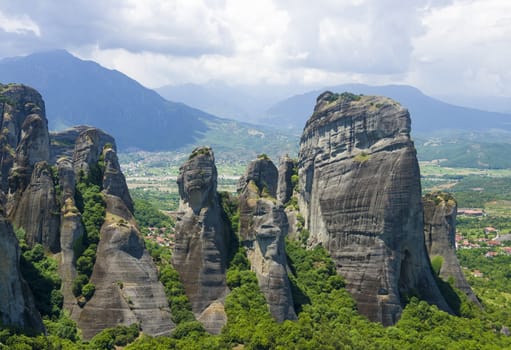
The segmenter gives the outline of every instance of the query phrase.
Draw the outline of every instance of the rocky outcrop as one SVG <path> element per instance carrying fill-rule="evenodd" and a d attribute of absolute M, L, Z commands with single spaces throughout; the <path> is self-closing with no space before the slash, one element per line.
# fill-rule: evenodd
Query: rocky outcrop
<path fill-rule="evenodd" d="M 296 162 L 287 155 L 280 159 L 280 162 L 278 170 L 278 176 L 277 199 L 282 203 L 287 203 L 291 198 L 293 194 L 293 184 L 292 177 L 295 172 L 296 166 Z"/>
<path fill-rule="evenodd" d="M 76 141 L 82 132 L 93 127 L 83 125 L 77 126 L 61 131 L 57 132 L 50 132 L 50 164 L 56 164 L 60 158 L 65 157 L 72 159 L 74 153 Z"/>
<path fill-rule="evenodd" d="M 76 299 L 72 291 L 72 287 L 73 281 L 77 276 L 75 265 L 76 258 L 75 253 L 75 247 L 80 246 L 84 236 L 84 230 L 80 212 L 77 207 L 75 201 L 75 191 L 76 181 L 71 159 L 63 155 L 57 162 L 59 183 L 62 192 L 61 197 L 62 205 L 61 209 L 60 230 L 60 243 L 61 251 L 59 255 L 60 260 L 59 265 L 59 273 L 62 279 L 62 291 L 64 299 L 64 308 L 69 311 L 72 318 L 77 318 L 81 310 L 78 306 Z"/>
<path fill-rule="evenodd" d="M 48 163 L 49 157 L 49 137 L 43 101 L 40 95 L 34 90 L 22 85 L 10 85 L 2 88 L 3 103 L 1 123 L 2 133 L 1 139 L 2 149 L 0 157 L 2 158 L 2 189 L 8 192 L 6 207 L 7 211 L 7 216 L 16 228 L 22 228 L 27 234 L 26 239 L 29 246 L 39 242 L 48 250 L 56 253 L 59 249 L 58 231 L 59 227 L 59 206 L 57 201 L 51 169 Z"/>
<path fill-rule="evenodd" d="M 229 291 L 226 282 L 226 275 L 228 252 L 232 233 L 228 222 L 219 201 L 217 190 L 217 171 L 214 161 L 214 155 L 212 149 L 205 147 L 199 147 L 193 151 L 188 161 L 181 167 L 177 181 L 181 198 L 179 210 L 181 213 L 176 224 L 175 246 L 173 256 L 173 264 L 178 272 L 192 306 L 192 311 L 208 332 L 218 334 L 227 321 L 224 305 L 224 300 Z"/>
<path fill-rule="evenodd" d="M 79 134 L 76 140 L 73 155 L 73 165 L 76 176 L 80 176 L 82 173 L 92 177 L 101 176 L 98 172 L 97 166 L 104 148 L 108 145 L 111 148 L 116 149 L 114 138 L 101 130 L 96 128 L 87 128 Z"/>
<path fill-rule="evenodd" d="M 9 176 L 13 169 L 15 161 L 17 170 L 14 172 L 13 185 L 26 186 L 31 176 L 31 169 L 37 161 L 48 161 L 49 151 L 47 121 L 45 115 L 45 107 L 41 95 L 33 89 L 23 85 L 11 84 L 7 85 L 0 85 L 0 128 L 1 186 L 4 193 L 9 194 Z M 14 193 L 17 188 L 12 189 Z"/>
<path fill-rule="evenodd" d="M 42 141 L 44 132 L 32 129 L 40 125 L 45 125 L 44 104 L 39 94 L 34 90 L 25 86 L 12 84 L 0 85 L 0 248 L 0 256 L 2 260 L 0 267 L 0 324 L 34 330 L 38 332 L 43 332 L 44 328 L 41 318 L 35 306 L 32 294 L 28 286 L 23 279 L 20 268 L 20 249 L 11 224 L 6 217 L 6 204 L 13 208 L 13 202 L 8 203 L 6 194 L 9 190 L 11 182 L 15 183 L 12 196 L 21 197 L 22 191 L 18 191 L 18 187 L 26 188 L 32 177 L 31 170 L 39 161 L 44 160 L 47 149 Z M 15 174 L 12 170 L 15 163 L 19 172 Z M 34 208 L 39 209 L 37 203 Z M 42 149 L 37 149 L 38 145 Z"/>
<path fill-rule="evenodd" d="M 424 231 L 426 247 L 431 261 L 440 258 L 441 266 L 439 271 L 439 276 L 447 282 L 451 277 L 454 281 L 454 286 L 464 292 L 470 300 L 480 306 L 480 303 L 466 280 L 458 260 L 455 252 L 456 248 L 455 244 L 457 204 L 454 198 L 449 193 L 434 192 L 436 193 L 430 193 L 423 197 L 424 215 Z"/>
<path fill-rule="evenodd" d="M 44 161 L 35 163 L 28 186 L 17 196 L 17 200 L 11 199 L 11 208 L 10 219 L 14 226 L 19 228 L 23 228 L 26 233 L 25 240 L 30 247 L 37 243 L 41 243 L 45 248 L 54 253 L 60 252 L 60 241 L 59 237 L 60 221 L 60 207 L 55 189 L 51 166 Z"/>
<path fill-rule="evenodd" d="M 287 234 L 288 226 L 287 218 L 282 205 L 275 200 L 278 180 L 277 168 L 267 157 L 261 157 L 249 164 L 246 173 L 240 180 L 238 192 L 239 196 L 240 218 L 240 236 L 241 244 L 247 248 L 247 256 L 257 276 L 259 286 L 267 301 L 271 313 L 278 322 L 296 319 L 296 314 L 294 310 L 289 280 L 287 276 L 287 265 L 284 241 Z"/>
<path fill-rule="evenodd" d="M 14 234 L 11 224 L 7 221 L 2 211 L 0 214 L 0 255 L 3 261 L 0 265 L 0 301 L 0 323 L 5 326 L 10 326 L 33 330 L 37 332 L 44 332 L 44 327 L 40 316 L 35 306 L 32 294 L 28 286 L 23 279 L 20 270 L 19 262 L 20 256 L 20 251 L 17 240 Z"/>
<path fill-rule="evenodd" d="M 299 168 L 300 209 L 305 219 L 305 226 L 310 231 L 309 246 L 323 245 L 330 253 L 336 262 L 338 272 L 345 277 L 348 289 L 356 299 L 359 311 L 370 319 L 388 325 L 394 324 L 401 314 L 404 300 L 415 294 L 447 311 L 451 311 L 436 285 L 424 244 L 423 217 L 419 168 L 413 143 L 410 138 L 410 119 L 408 111 L 396 102 L 384 97 L 361 96 L 345 93 L 340 95 L 326 92 L 319 96 L 313 114 L 306 124 L 300 143 Z"/>
<path fill-rule="evenodd" d="M 155 336 L 169 334 L 174 325 L 170 317 L 170 308 L 162 285 L 158 280 L 157 271 L 151 257 L 145 249 L 143 238 L 138 230 L 130 208 L 131 202 L 124 177 L 120 170 L 113 143 L 111 147 L 104 143 L 104 150 L 99 154 L 92 153 L 101 148 L 92 143 L 88 145 L 89 152 L 84 152 L 85 148 L 81 145 L 82 140 L 88 141 L 87 136 L 93 135 L 91 139 L 101 142 L 101 138 L 93 138 L 101 133 L 88 130 L 78 138 L 74 160 L 85 162 L 104 159 L 105 170 L 103 176 L 104 191 L 106 206 L 106 217 L 101 229 L 95 264 L 90 281 L 95 285 L 95 294 L 85 305 L 76 319 L 85 339 L 89 339 L 105 328 L 138 323 L 144 333 Z M 93 169 L 94 164 L 83 164 L 79 166 L 75 165 L 75 169 Z"/>
<path fill-rule="evenodd" d="M 124 324 L 139 323 L 143 332 L 152 335 L 168 334 L 174 326 L 170 318 L 170 311 L 162 284 L 158 280 L 157 271 L 152 259 L 146 251 L 132 214 L 133 204 L 116 156 L 114 139 L 99 129 L 83 126 L 52 134 L 51 150 L 42 97 L 34 90 L 21 85 L 0 86 L 0 185 L 7 193 L 7 199 L 0 195 L 0 203 L 5 204 L 8 218 L 16 227 L 25 229 L 27 244 L 41 243 L 59 262 L 59 272 L 62 277 L 62 290 L 64 297 L 64 306 L 81 328 L 84 338 L 88 339 L 105 328 Z M 76 184 L 81 180 L 98 185 L 103 190 L 106 206 L 106 217 L 102 227 L 93 272 L 89 282 L 95 285 L 95 293 L 88 302 L 82 301 L 78 303 L 72 292 L 72 285 L 77 273 L 75 266 L 77 258 L 75 254 L 84 243 L 85 232 L 75 198 Z M 0 252 L 5 259 L 0 271 L 0 297 L 10 301 L 0 306 L 0 318 L 3 323 L 42 330 L 43 326 L 31 299 L 30 292 L 24 283 L 18 269 L 19 251 L 11 226 L 2 216 L 0 220 L 0 233 L 4 239 L 0 240 Z"/>
<path fill-rule="evenodd" d="M 102 183 L 103 187 L 103 192 L 107 194 L 119 197 L 129 210 L 133 213 L 133 202 L 129 193 L 125 177 L 121 170 L 118 160 L 116 152 L 113 146 L 106 146 L 103 150 L 103 155 L 102 155 L 104 166 L 105 166 Z M 111 142 L 110 145 L 114 145 Z"/>

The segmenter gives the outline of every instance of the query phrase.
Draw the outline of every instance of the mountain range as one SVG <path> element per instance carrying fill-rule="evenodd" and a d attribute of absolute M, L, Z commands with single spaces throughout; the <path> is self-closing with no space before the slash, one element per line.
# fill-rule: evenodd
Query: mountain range
<path fill-rule="evenodd" d="M 0 82 L 5 83 L 13 82 L 26 84 L 37 89 L 44 97 L 50 130 L 62 130 L 76 124 L 94 125 L 115 136 L 120 150 L 125 151 L 137 150 L 156 151 L 181 150 L 185 152 L 200 144 L 208 144 L 216 149 L 240 154 L 248 160 L 256 156 L 257 150 L 275 156 L 277 151 L 296 151 L 297 140 L 287 134 L 265 127 L 220 118 L 184 104 L 166 100 L 157 93 L 118 71 L 105 68 L 95 62 L 82 60 L 63 50 L 37 53 L 23 57 L 7 58 L 0 61 Z"/>
<path fill-rule="evenodd" d="M 457 157 L 464 157 L 464 164 L 474 163 L 471 154 L 467 158 L 462 154 L 466 143 L 492 143 L 488 150 L 502 149 L 502 145 L 511 143 L 511 114 L 492 112 L 453 105 L 426 95 L 416 88 L 404 85 L 371 86 L 360 84 L 347 84 L 328 87 L 284 98 L 298 89 L 257 86 L 230 86 L 226 83 L 212 82 L 202 85 L 192 84 L 165 86 L 156 91 L 149 89 L 118 71 L 105 68 L 95 62 L 82 60 L 63 50 L 57 50 L 21 57 L 7 58 L 0 61 L 0 83 L 16 82 L 26 84 L 39 90 L 44 97 L 50 130 L 61 130 L 76 124 L 94 125 L 113 135 L 121 151 L 139 150 L 152 151 L 179 151 L 188 152 L 197 145 L 206 144 L 230 158 L 252 159 L 257 151 L 266 153 L 275 159 L 284 153 L 295 154 L 297 149 L 298 136 L 311 113 L 318 95 L 325 90 L 341 93 L 345 91 L 366 95 L 381 95 L 391 97 L 409 109 L 412 119 L 412 130 L 422 160 L 421 150 L 430 149 L 441 158 L 445 158 L 443 147 L 448 144 L 448 152 L 455 152 Z M 484 160 L 487 152 L 478 152 L 477 164 L 496 163 Z"/>
<path fill-rule="evenodd" d="M 318 95 L 325 90 L 340 93 L 347 91 L 355 94 L 387 96 L 399 102 L 408 109 L 412 117 L 412 129 L 415 134 L 431 133 L 441 130 L 453 130 L 476 131 L 495 129 L 500 129 L 511 131 L 511 114 L 491 112 L 453 105 L 423 94 L 419 89 L 405 85 L 395 85 L 373 86 L 361 84 L 345 84 L 325 88 L 290 97 L 275 104 L 268 109 L 264 118 L 259 121 L 272 126 L 294 130 L 300 130 L 308 117 L 312 112 L 312 108 Z"/>

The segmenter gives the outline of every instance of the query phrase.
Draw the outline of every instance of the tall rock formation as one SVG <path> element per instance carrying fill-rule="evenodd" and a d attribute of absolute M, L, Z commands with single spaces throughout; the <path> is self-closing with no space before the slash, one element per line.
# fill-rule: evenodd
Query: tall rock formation
<path fill-rule="evenodd" d="M 2 167 L 1 176 L 2 189 L 7 193 L 7 216 L 16 228 L 22 228 L 26 233 L 26 239 L 29 246 L 40 242 L 46 249 L 56 253 L 59 249 L 58 231 L 59 227 L 59 208 L 54 187 L 54 181 L 51 169 L 48 163 L 50 154 L 49 137 L 45 112 L 44 103 L 39 93 L 29 87 L 13 84 L 2 87 L 3 104 L 0 125 L 2 132 L 0 143 L 2 147 L 1 156 Z"/>
<path fill-rule="evenodd" d="M 424 233 L 426 246 L 431 262 L 437 257 L 441 257 L 441 267 L 439 271 L 439 276 L 446 281 L 453 277 L 454 282 L 454 286 L 464 292 L 470 300 L 480 306 L 480 303 L 466 280 L 456 255 L 455 250 L 456 220 L 457 204 L 454 198 L 448 193 L 437 192 L 430 193 L 423 197 L 424 215 Z"/>
<path fill-rule="evenodd" d="M 73 158 L 74 171 L 91 176 L 100 158 L 104 163 L 104 171 L 102 175 L 103 192 L 106 205 L 106 217 L 100 231 L 100 237 L 93 272 L 90 280 L 95 286 L 95 293 L 78 315 L 74 315 L 85 339 L 89 339 L 103 329 L 123 324 L 139 323 L 142 331 L 151 335 L 167 335 L 174 328 L 167 299 L 162 285 L 158 280 L 158 274 L 151 257 L 145 249 L 144 241 L 136 225 L 132 212 L 132 203 L 124 177 L 119 166 L 114 144 L 106 142 L 101 131 L 88 129 L 78 137 Z"/>
<path fill-rule="evenodd" d="M 277 198 L 280 202 L 284 204 L 288 202 L 291 198 L 293 194 L 293 185 L 292 176 L 294 175 L 297 163 L 287 155 L 284 155 L 280 160 L 278 171 L 278 177 Z"/>
<path fill-rule="evenodd" d="M 240 236 L 241 244 L 247 248 L 247 255 L 253 269 L 256 273 L 259 286 L 267 301 L 271 313 L 278 322 L 296 319 L 296 314 L 294 309 L 289 280 L 287 276 L 287 263 L 284 243 L 288 228 L 288 221 L 282 205 L 275 200 L 277 190 L 278 176 L 277 168 L 267 157 L 261 157 L 249 164 L 246 173 L 240 180 L 238 191 L 239 195 L 240 219 Z"/>
<path fill-rule="evenodd" d="M 0 324 L 27 329 L 31 329 L 37 332 L 44 332 L 44 327 L 40 316 L 35 306 L 32 293 L 22 277 L 19 264 L 20 256 L 20 251 L 19 246 L 11 225 L 5 218 L 3 212 L 0 215 L 0 256 L 2 259 L 0 266 L 0 301 Z"/>
<path fill-rule="evenodd" d="M 300 143 L 299 168 L 300 209 L 305 219 L 306 228 L 310 231 L 309 245 L 323 245 L 330 253 L 336 262 L 338 272 L 345 277 L 348 289 L 356 299 L 359 311 L 370 319 L 391 326 L 398 320 L 407 297 L 415 294 L 445 310 L 450 311 L 434 280 L 424 243 L 423 216 L 419 168 L 413 143 L 410 138 L 410 119 L 408 111 L 396 102 L 384 97 L 361 96 L 345 93 L 340 95 L 326 92 L 319 96 L 313 114 L 306 124 Z"/>
<path fill-rule="evenodd" d="M 0 305 L 0 318 L 3 323 L 43 330 L 42 322 L 32 302 L 30 292 L 22 280 L 18 267 L 19 249 L 10 223 L 26 232 L 25 239 L 29 245 L 39 243 L 59 261 L 59 272 L 62 277 L 62 290 L 64 297 L 64 306 L 81 328 L 84 338 L 88 339 L 105 328 L 123 324 L 139 323 L 143 332 L 152 335 L 168 334 L 174 326 L 170 318 L 170 311 L 163 287 L 159 281 L 156 267 L 146 250 L 132 214 L 133 204 L 117 159 L 114 140 L 111 136 L 96 128 L 82 126 L 51 135 L 51 144 L 42 98 L 35 90 L 21 85 L 0 85 L 0 188 L 7 194 L 0 196 L 1 205 L 6 207 L 0 218 L 0 233 L 3 238 L 0 243 L 0 252 L 6 262 L 0 270 L 0 296 L 9 301 Z M 75 253 L 84 242 L 85 230 L 75 197 L 77 182 L 86 177 L 101 188 L 106 206 L 106 217 L 101 229 L 93 271 L 90 281 L 96 288 L 94 295 L 88 302 L 82 301 L 78 303 L 72 291 L 73 282 L 77 275 Z"/>
<path fill-rule="evenodd" d="M 8 175 L 15 175 L 11 171 L 16 159 L 20 177 L 16 179 L 16 185 L 27 187 L 32 175 L 28 170 L 45 158 L 44 142 L 40 145 L 41 138 L 26 136 L 38 134 L 38 130 L 32 130 L 33 126 L 45 123 L 44 112 L 44 104 L 40 96 L 35 90 L 19 85 L 0 85 L 0 236 L 0 256 L 2 260 L 0 267 L 0 324 L 30 329 L 40 332 L 45 330 L 40 316 L 35 306 L 32 294 L 28 286 L 23 279 L 20 268 L 20 249 L 11 224 L 6 217 L 7 196 L 10 180 Z M 42 150 L 37 150 L 37 146 L 41 146 Z M 16 154 L 18 149 L 23 154 Z M 23 144 L 18 148 L 21 139 Z"/>
<path fill-rule="evenodd" d="M 229 291 L 226 282 L 226 274 L 228 254 L 232 233 L 228 222 L 221 206 L 217 192 L 217 171 L 214 161 L 213 151 L 207 147 L 199 147 L 194 150 L 185 164 L 181 166 L 177 181 L 181 198 L 179 209 L 181 213 L 176 224 L 175 248 L 173 255 L 173 265 L 179 273 L 196 318 L 202 323 L 207 331 L 217 335 L 228 320 L 224 308 L 224 300 Z"/>

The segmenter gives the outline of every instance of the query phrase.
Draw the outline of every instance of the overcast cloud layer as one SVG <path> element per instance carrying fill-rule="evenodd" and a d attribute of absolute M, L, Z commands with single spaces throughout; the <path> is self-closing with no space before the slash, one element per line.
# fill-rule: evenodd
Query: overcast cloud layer
<path fill-rule="evenodd" d="M 95 60 L 107 67 L 118 69 L 149 87 L 190 82 L 203 83 L 218 79 L 229 84 L 271 84 L 311 87 L 356 82 L 372 84 L 403 83 L 414 85 L 431 94 L 471 94 L 511 96 L 511 0 L 318 0 L 313 2 L 306 0 L 111 0 L 107 1 L 59 0 L 49 1 L 27 0 L 0 0 L 0 57 L 17 56 L 48 49 L 63 48 L 82 58 Z"/>

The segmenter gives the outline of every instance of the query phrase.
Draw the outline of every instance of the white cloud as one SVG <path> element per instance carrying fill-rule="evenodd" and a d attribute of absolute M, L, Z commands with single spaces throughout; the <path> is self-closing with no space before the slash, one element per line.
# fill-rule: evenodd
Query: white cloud
<path fill-rule="evenodd" d="M 4 56 L 57 47 L 67 49 L 83 58 L 93 59 L 106 66 L 124 72 L 150 87 L 189 82 L 202 83 L 212 80 L 221 80 L 229 84 L 272 84 L 311 87 L 349 82 L 361 82 L 373 84 L 409 82 L 430 92 L 448 93 L 460 90 L 511 95 L 511 70 L 506 69 L 511 57 L 511 3 L 507 0 L 320 0 L 313 2 L 306 0 L 166 0 L 114 0 L 103 2 L 57 0 L 50 2 L 20 1 L 0 2 L 0 53 Z"/>
<path fill-rule="evenodd" d="M 495 0 L 463 1 L 458 0 L 450 6 L 436 9 L 432 11 L 423 19 L 426 30 L 425 34 L 414 42 L 414 64 L 410 79 L 412 83 L 420 84 L 426 89 L 433 93 L 447 93 L 497 95 L 504 95 L 511 96 L 511 71 L 508 66 L 511 61 L 511 2 Z"/>
<path fill-rule="evenodd" d="M 6 16 L 1 10 L 0 12 L 0 29 L 8 33 L 13 33 L 23 35 L 34 35 L 40 38 L 41 32 L 39 26 L 35 23 L 26 15 L 11 17 Z"/>

